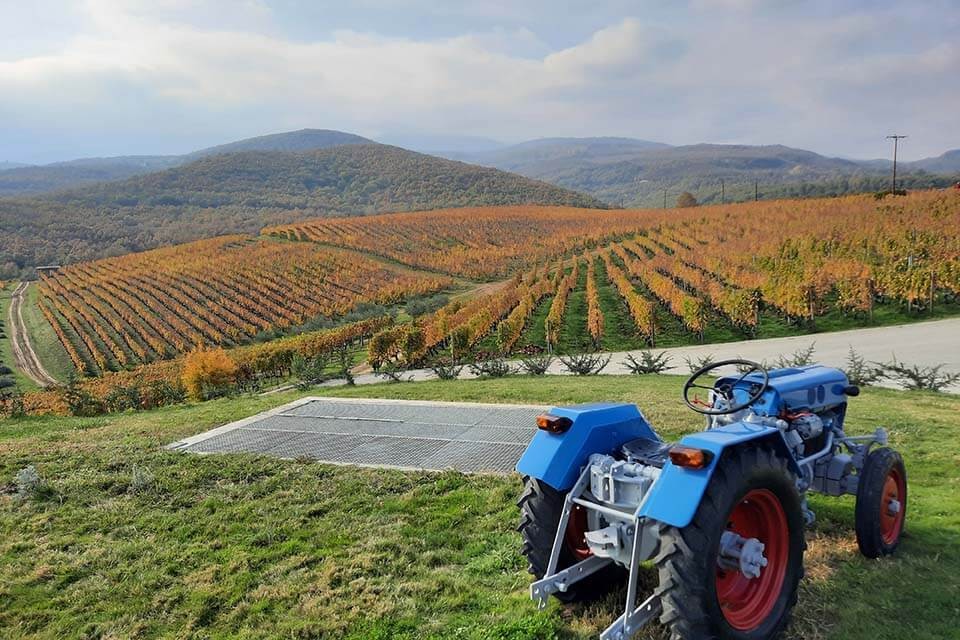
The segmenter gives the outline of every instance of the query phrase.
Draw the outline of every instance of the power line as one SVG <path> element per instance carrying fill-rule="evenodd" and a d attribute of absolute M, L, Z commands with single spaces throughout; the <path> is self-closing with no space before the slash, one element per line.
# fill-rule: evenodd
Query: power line
<path fill-rule="evenodd" d="M 886 136 L 887 139 L 894 139 L 893 171 L 892 176 L 892 187 L 891 192 L 896 195 L 896 185 L 897 163 L 897 158 L 898 144 L 899 140 L 908 137 L 905 135 L 900 135 L 894 134 Z"/>

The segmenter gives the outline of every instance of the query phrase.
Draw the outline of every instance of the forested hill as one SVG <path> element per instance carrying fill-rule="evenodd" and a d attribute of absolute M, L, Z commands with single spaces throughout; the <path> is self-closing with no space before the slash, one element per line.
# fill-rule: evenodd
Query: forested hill
<path fill-rule="evenodd" d="M 593 197 L 495 169 L 480 167 L 378 144 L 354 144 L 301 153 L 249 152 L 210 156 L 186 165 L 117 182 L 101 184 L 42 197 L 0 199 L 0 278 L 26 274 L 37 264 L 76 262 L 230 233 L 256 233 L 261 227 L 315 217 L 442 208 L 472 205 L 545 204 L 597 207 L 605 206 Z"/>
<path fill-rule="evenodd" d="M 755 185 L 761 197 L 836 195 L 883 189 L 889 176 L 889 166 L 882 161 L 858 161 L 827 157 L 813 152 L 779 145 L 731 145 L 705 144 L 671 146 L 639 140 L 612 138 L 571 138 L 533 141 L 489 152 L 459 155 L 461 159 L 514 172 L 593 195 L 610 203 L 631 206 L 661 206 L 665 189 L 671 205 L 681 192 L 689 191 L 702 203 L 720 202 L 723 183 L 727 200 L 753 199 Z M 902 185 L 908 188 L 943 186 L 952 182 L 949 177 L 931 174 L 949 174 L 960 170 L 960 153 L 949 152 L 940 157 L 902 164 Z"/>
<path fill-rule="evenodd" d="M 46 193 L 97 183 L 110 182 L 182 165 L 201 158 L 219 154 L 247 151 L 273 151 L 300 152 L 321 149 L 350 144 L 371 144 L 371 140 L 360 136 L 340 131 L 322 129 L 301 129 L 301 130 L 265 135 L 206 148 L 183 155 L 147 156 L 126 156 L 85 158 L 36 166 L 17 165 L 12 163 L 0 163 L 0 197 Z"/>
<path fill-rule="evenodd" d="M 265 135 L 241 140 L 200 150 L 182 157 L 188 160 L 220 154 L 250 151 L 275 151 L 298 152 L 315 150 L 350 144 L 371 144 L 375 141 L 353 134 L 335 130 L 317 129 L 302 129 L 295 131 Z"/>

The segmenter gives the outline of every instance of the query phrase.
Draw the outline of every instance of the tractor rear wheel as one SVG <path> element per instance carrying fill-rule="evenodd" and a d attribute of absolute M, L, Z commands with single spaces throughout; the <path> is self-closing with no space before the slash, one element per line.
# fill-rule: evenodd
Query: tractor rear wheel
<path fill-rule="evenodd" d="M 522 552 L 529 562 L 528 571 L 538 579 L 542 579 L 546 572 L 567 493 L 560 492 L 538 479 L 524 477 L 524 491 L 517 503 L 521 510 L 520 524 L 517 528 L 523 539 Z M 624 581 L 625 572 L 613 564 L 570 586 L 566 591 L 553 594 L 557 599 L 565 603 L 593 600 L 605 594 Z M 591 553 L 584 535 L 588 528 L 585 509 L 576 505 L 570 518 L 556 570 L 561 570 L 589 557 Z"/>
<path fill-rule="evenodd" d="M 868 455 L 859 479 L 855 511 L 855 528 L 858 545 L 863 555 L 872 559 L 892 554 L 899 545 L 904 524 L 907 504 L 907 478 L 904 463 L 900 454 L 889 448 L 879 448 Z"/>
<path fill-rule="evenodd" d="M 756 640 L 774 638 L 784 630 L 797 600 L 798 584 L 803 574 L 804 524 L 799 493 L 786 461 L 767 448 L 749 446 L 724 452 L 691 523 L 682 529 L 664 524 L 660 527 L 661 547 L 656 559 L 660 583 L 657 590 L 662 606 L 661 620 L 671 631 L 673 640 L 716 638 L 727 640 Z M 731 560 L 729 555 L 721 556 L 721 548 L 728 554 L 733 547 L 745 560 Z M 745 566 L 757 574 L 750 577 L 740 568 Z M 736 540 L 744 546 L 730 546 L 729 540 Z"/>

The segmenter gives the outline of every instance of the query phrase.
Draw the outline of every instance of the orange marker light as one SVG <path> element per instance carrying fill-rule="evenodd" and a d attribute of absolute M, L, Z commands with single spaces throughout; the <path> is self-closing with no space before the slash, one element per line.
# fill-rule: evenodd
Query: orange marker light
<path fill-rule="evenodd" d="M 555 434 L 559 434 L 564 432 L 572 426 L 572 419 L 560 416 L 555 416 L 548 414 L 541 414 L 536 419 L 538 428 Z"/>
<path fill-rule="evenodd" d="M 712 452 L 690 447 L 679 445 L 671 448 L 669 452 L 669 456 L 672 463 L 677 466 L 692 469 L 702 469 L 707 467 L 712 459 Z"/>

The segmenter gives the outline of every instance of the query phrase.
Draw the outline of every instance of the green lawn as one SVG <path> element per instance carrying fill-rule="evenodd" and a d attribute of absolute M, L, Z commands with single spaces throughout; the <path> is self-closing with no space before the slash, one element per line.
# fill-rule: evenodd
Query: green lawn
<path fill-rule="evenodd" d="M 161 445 L 290 400 L 302 394 L 291 392 L 267 397 L 246 397 L 98 418 L 30 418 L 0 423 L 0 627 L 3 638 L 592 638 L 620 612 L 622 593 L 587 607 L 566 609 L 554 603 L 541 613 L 527 597 L 528 577 L 515 530 L 519 478 L 353 469 L 303 461 L 281 461 L 249 455 L 201 456 L 164 451 Z M 957 638 L 960 616 L 960 397 L 870 389 L 853 401 L 848 418 L 852 431 L 867 432 L 879 424 L 889 427 L 893 444 L 904 452 L 910 476 L 909 528 L 900 553 L 893 559 L 869 562 L 858 555 L 852 529 L 853 499 L 811 499 L 820 521 L 808 535 L 807 572 L 791 638 Z M 679 405 L 680 377 L 527 378 L 394 384 L 329 390 L 330 395 L 505 402 L 570 403 L 602 399 L 636 401 L 667 438 L 698 427 L 701 420 Z M 48 487 L 38 498 L 18 501 L 10 486 L 18 469 L 34 463 Z M 156 481 L 145 489 L 132 490 L 133 467 L 150 470 Z M 642 638 L 663 637 L 656 627 Z"/>

